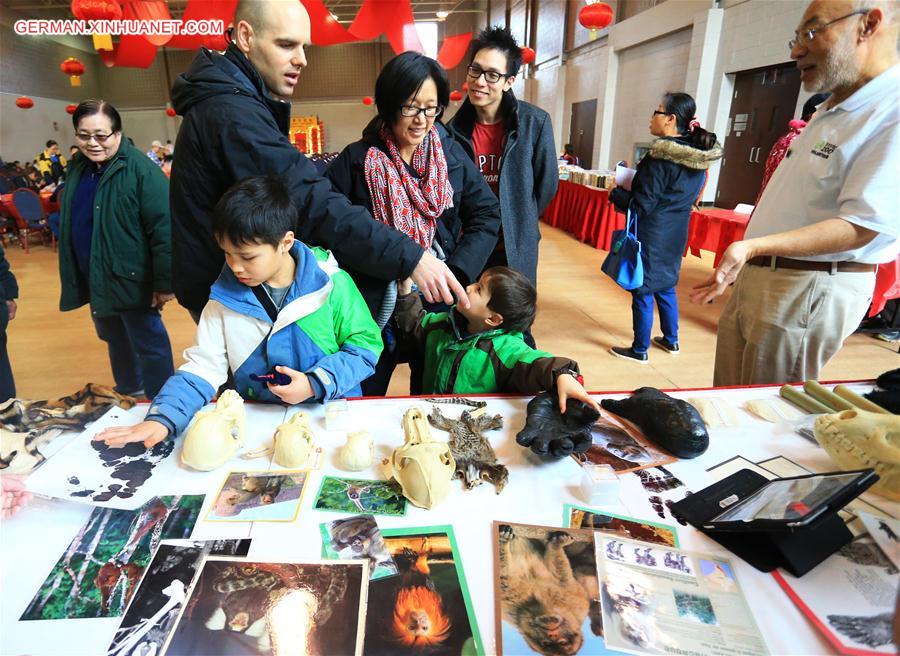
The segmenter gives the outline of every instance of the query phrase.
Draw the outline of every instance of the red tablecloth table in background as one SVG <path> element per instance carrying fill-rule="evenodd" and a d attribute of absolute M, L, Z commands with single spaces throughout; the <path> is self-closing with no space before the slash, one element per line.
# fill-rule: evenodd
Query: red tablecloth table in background
<path fill-rule="evenodd" d="M 895 261 L 879 265 L 876 271 L 876 280 L 871 307 L 868 316 L 872 317 L 881 312 L 884 308 L 886 301 L 896 298 L 900 298 L 900 255 Z"/>
<path fill-rule="evenodd" d="M 723 209 L 705 208 L 691 213 L 686 254 L 688 250 L 695 256 L 700 257 L 700 250 L 715 252 L 714 266 L 717 266 L 724 252 L 730 244 L 743 238 L 750 219 L 750 215 Z"/>
<path fill-rule="evenodd" d="M 13 203 L 13 193 L 0 195 L 0 209 L 4 215 L 18 220 L 22 220 Z M 40 196 L 44 212 L 48 215 L 59 210 L 59 202 L 51 200 L 52 192 L 40 192 Z"/>
<path fill-rule="evenodd" d="M 612 231 L 624 225 L 624 218 L 618 219 L 613 206 L 609 201 L 609 191 L 561 180 L 556 194 L 542 215 L 542 220 L 549 225 L 562 229 L 581 241 L 608 251 Z"/>

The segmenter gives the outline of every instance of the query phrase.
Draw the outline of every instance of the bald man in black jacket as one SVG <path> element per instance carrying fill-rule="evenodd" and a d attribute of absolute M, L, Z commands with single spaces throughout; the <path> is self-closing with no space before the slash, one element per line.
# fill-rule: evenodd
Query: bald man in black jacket
<path fill-rule="evenodd" d="M 211 232 L 211 215 L 218 200 L 230 186 L 249 176 L 275 174 L 284 177 L 301 216 L 295 234 L 304 243 L 330 249 L 341 264 L 384 280 L 412 277 L 429 301 L 452 303 L 454 294 L 462 304 L 469 305 L 464 289 L 445 264 L 401 233 L 373 219 L 364 208 L 353 206 L 316 172 L 315 166 L 288 141 L 291 107 L 289 99 L 306 64 L 304 48 L 311 41 L 309 16 L 301 3 L 241 0 L 236 11 L 231 43 L 224 55 L 202 48 L 186 73 L 177 78 L 172 91 L 173 107 L 184 118 L 176 143 L 170 189 L 173 241 L 173 288 L 179 301 L 197 321 L 209 297 L 209 290 L 222 268 L 225 259 Z"/>

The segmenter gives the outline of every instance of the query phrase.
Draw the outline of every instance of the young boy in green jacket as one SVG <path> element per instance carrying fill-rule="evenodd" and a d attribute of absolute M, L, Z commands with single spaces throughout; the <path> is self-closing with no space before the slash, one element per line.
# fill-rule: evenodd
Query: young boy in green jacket
<path fill-rule="evenodd" d="M 466 288 L 471 307 L 456 306 L 448 312 L 428 313 L 424 310 L 419 294 L 412 292 L 412 283 L 408 280 L 400 284 L 396 315 L 399 328 L 414 337 L 424 350 L 423 394 L 465 394 L 511 392 L 535 394 L 541 391 L 556 389 L 561 412 L 565 412 L 567 398 L 578 399 L 599 410 L 598 404 L 588 394 L 582 385 L 577 363 L 528 346 L 522 335 L 533 323 L 536 313 L 536 289 L 525 276 L 510 268 L 500 266 L 487 269 L 477 281 Z"/>

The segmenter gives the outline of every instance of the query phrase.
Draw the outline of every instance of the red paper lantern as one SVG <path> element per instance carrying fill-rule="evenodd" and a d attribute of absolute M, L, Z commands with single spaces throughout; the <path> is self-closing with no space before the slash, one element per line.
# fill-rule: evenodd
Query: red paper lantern
<path fill-rule="evenodd" d="M 75 104 L 68 104 L 65 109 L 65 110 L 68 114 L 73 115 L 77 109 L 77 105 Z"/>
<path fill-rule="evenodd" d="M 465 92 L 467 92 L 469 88 L 469 87 L 466 81 L 462 85 L 462 90 Z"/>
<path fill-rule="evenodd" d="M 123 12 L 121 4 L 113 0 L 72 0 L 71 9 L 75 17 L 81 20 L 117 20 L 122 18 Z M 96 50 L 112 51 L 113 47 L 111 35 L 107 34 L 93 34 L 93 43 Z"/>
<path fill-rule="evenodd" d="M 449 99 L 454 102 L 458 102 L 462 100 L 464 96 L 462 92 L 458 90 L 452 90 L 449 95 Z"/>
<path fill-rule="evenodd" d="M 531 48 L 526 46 L 526 47 L 521 48 L 522 62 L 524 64 L 533 64 L 535 60 L 536 56 L 535 51 Z"/>
<path fill-rule="evenodd" d="M 589 4 L 582 8 L 579 13 L 579 23 L 585 28 L 590 30 L 592 39 L 596 37 L 596 31 L 606 28 L 612 21 L 614 14 L 612 7 L 602 2 L 598 2 L 593 4 Z"/>
<path fill-rule="evenodd" d="M 374 104 L 374 99 L 370 96 L 366 96 L 362 98 L 362 103 L 367 106 L 370 106 Z"/>
<path fill-rule="evenodd" d="M 172 117 L 176 117 L 177 113 L 175 109 L 171 107 L 169 107 L 165 109 L 167 116 Z"/>
<path fill-rule="evenodd" d="M 29 109 L 34 106 L 34 102 L 31 98 L 24 96 L 17 98 L 15 102 L 16 106 L 22 109 Z"/>
<path fill-rule="evenodd" d="M 84 66 L 80 61 L 73 57 L 69 57 L 60 64 L 60 68 L 62 72 L 70 77 L 70 82 L 73 87 L 81 86 L 80 77 L 86 71 Z"/>

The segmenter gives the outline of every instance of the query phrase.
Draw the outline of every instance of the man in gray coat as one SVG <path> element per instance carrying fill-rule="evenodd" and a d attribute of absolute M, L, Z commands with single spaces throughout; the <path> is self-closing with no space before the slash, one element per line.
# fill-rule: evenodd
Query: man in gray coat
<path fill-rule="evenodd" d="M 495 26 L 484 29 L 473 43 L 473 56 L 467 70 L 468 96 L 449 124 L 450 130 L 476 164 L 500 201 L 502 228 L 497 247 L 485 267 L 507 265 L 525 275 L 536 285 L 540 214 L 553 198 L 558 184 L 558 167 L 550 117 L 545 111 L 515 97 L 511 88 L 522 63 L 521 49 L 508 29 Z"/>

